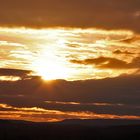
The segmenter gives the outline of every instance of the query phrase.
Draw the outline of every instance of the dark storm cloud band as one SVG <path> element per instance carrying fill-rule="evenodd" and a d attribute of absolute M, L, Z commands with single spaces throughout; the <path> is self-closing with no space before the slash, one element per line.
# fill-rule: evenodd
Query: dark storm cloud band
<path fill-rule="evenodd" d="M 140 104 L 139 105 L 140 95 L 139 97 L 140 89 L 139 84 L 140 80 L 140 76 L 136 75 L 132 75 L 130 76 L 122 76 L 115 78 L 108 78 L 100 80 L 75 81 L 71 81 L 57 80 L 51 83 L 43 82 L 40 78 L 35 78 L 10 82 L 0 81 L 0 99 L 2 104 L 8 104 L 12 106 L 19 107 L 36 107 L 53 110 L 68 111 L 76 112 L 79 111 L 86 111 L 95 112 L 101 114 L 105 114 L 128 115 L 135 115 L 140 116 L 139 110 Z"/>
<path fill-rule="evenodd" d="M 43 27 L 62 26 L 69 27 L 67 26 L 74 27 L 95 27 L 111 29 L 129 29 L 138 32 L 140 31 L 139 22 L 140 24 L 140 17 L 138 13 L 139 13 L 140 9 L 140 1 L 138 0 L 126 0 L 128 1 L 122 0 L 88 0 L 76 0 L 78 1 L 73 0 L 69 1 L 65 0 L 30 0 L 26 1 L 10 0 L 3 0 L 1 1 L 0 10 L 0 25 L 3 26 L 12 26 Z"/>

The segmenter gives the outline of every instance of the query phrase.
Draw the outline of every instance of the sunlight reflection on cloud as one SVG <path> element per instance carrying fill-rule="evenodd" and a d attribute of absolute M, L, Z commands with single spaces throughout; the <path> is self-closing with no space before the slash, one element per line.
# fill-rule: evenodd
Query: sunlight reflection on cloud
<path fill-rule="evenodd" d="M 21 119 L 31 121 L 42 122 L 40 121 L 45 122 L 60 121 L 66 119 L 140 119 L 140 116 L 121 115 L 105 114 L 99 114 L 92 112 L 87 112 L 89 111 L 83 112 L 64 112 L 57 110 L 48 110 L 40 108 L 35 107 L 29 108 L 19 108 L 7 105 L 8 104 L 0 104 L 0 109 L 8 109 L 10 110 L 0 111 L 0 119 L 4 119 L 2 118 L 21 120 Z"/>
<path fill-rule="evenodd" d="M 3 62 L 1 63 L 1 67 L 8 68 L 16 68 L 32 70 L 35 74 L 44 77 L 42 78 L 47 80 L 55 79 L 76 80 L 95 79 L 99 79 L 107 77 L 113 77 L 118 76 L 121 74 L 129 74 L 133 73 L 139 69 L 139 67 L 136 69 L 116 69 L 108 68 L 104 69 L 101 67 L 95 65 L 97 64 L 89 65 L 82 65 L 70 62 L 73 60 L 80 61 L 88 59 L 96 59 L 102 57 L 119 60 L 123 60 L 124 62 L 129 63 L 140 55 L 139 47 L 140 43 L 140 35 L 136 34 L 132 31 L 118 30 L 107 30 L 95 29 L 65 28 L 51 28 L 43 29 L 9 28 L 0 28 L 2 34 L 0 38 L 0 45 L 2 49 L 0 51 L 1 56 L 0 58 Z M 113 52 L 117 50 L 127 52 L 131 52 L 128 54 L 118 54 Z M 138 39 L 132 39 L 136 37 Z"/>

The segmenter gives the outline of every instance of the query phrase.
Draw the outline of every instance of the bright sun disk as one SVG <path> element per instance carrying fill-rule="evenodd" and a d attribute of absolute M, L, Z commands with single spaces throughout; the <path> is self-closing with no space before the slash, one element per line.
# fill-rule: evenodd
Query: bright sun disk
<path fill-rule="evenodd" d="M 47 80 L 63 79 L 67 79 L 68 75 L 68 69 L 62 65 L 60 64 L 58 64 L 58 62 L 50 60 L 49 61 L 39 60 L 37 61 L 35 65 L 36 65 L 35 69 L 36 73 L 42 77 L 42 79 Z"/>

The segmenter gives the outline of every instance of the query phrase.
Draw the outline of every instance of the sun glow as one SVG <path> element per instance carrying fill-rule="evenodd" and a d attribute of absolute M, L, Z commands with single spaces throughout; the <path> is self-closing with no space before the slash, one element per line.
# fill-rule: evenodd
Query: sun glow
<path fill-rule="evenodd" d="M 33 62 L 33 68 L 37 75 L 41 76 L 43 80 L 48 80 L 63 79 L 67 79 L 69 76 L 69 69 L 60 61 L 59 60 L 57 57 L 57 56 L 54 55 L 54 53 L 48 52 L 44 52 L 43 54 L 39 56 L 37 60 Z"/>
<path fill-rule="evenodd" d="M 1 54 L 0 58 L 1 60 L 0 67 L 9 68 L 13 68 L 32 70 L 36 76 L 41 76 L 44 80 L 62 79 L 70 81 L 78 80 L 95 79 L 100 79 L 108 77 L 115 77 L 121 74 L 129 74 L 137 72 L 129 63 L 135 63 L 132 65 L 137 65 L 135 58 L 138 59 L 140 54 L 139 47 L 139 41 L 140 39 L 139 34 L 136 34 L 131 31 L 115 30 L 108 31 L 108 30 L 93 29 L 65 28 L 49 28 L 45 29 L 15 28 L 0 28 L 1 33 L 5 36 L 0 40 L 0 54 Z M 1 77 L 0 80 L 19 80 L 9 77 Z M 121 65 L 120 67 L 118 63 L 126 63 L 126 67 Z M 91 61 L 88 63 L 89 59 Z M 101 59 L 104 58 L 104 60 Z"/>
<path fill-rule="evenodd" d="M 61 66 L 60 66 L 52 61 L 51 63 L 51 61 L 45 64 L 42 62 L 41 61 L 37 69 L 38 76 L 39 75 L 43 78 L 41 79 L 47 80 L 62 79 L 67 79 L 68 75 L 67 70 L 65 67 Z"/>

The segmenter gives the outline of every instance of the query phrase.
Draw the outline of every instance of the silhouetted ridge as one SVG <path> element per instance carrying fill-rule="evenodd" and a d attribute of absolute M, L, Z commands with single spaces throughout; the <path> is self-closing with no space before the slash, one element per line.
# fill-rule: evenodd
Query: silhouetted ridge
<path fill-rule="evenodd" d="M 37 123 L 25 121 L 5 120 L 0 120 L 0 140 L 140 140 L 140 120 L 89 120 L 82 120 L 77 119 L 73 120 L 66 120 L 59 122 L 48 123 L 38 122 Z"/>

